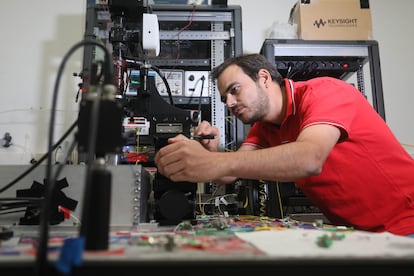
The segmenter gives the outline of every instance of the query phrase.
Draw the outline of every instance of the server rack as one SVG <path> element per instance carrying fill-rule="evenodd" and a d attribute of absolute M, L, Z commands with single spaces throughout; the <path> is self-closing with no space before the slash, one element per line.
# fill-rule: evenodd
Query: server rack
<path fill-rule="evenodd" d="M 385 120 L 385 114 L 381 70 L 380 64 L 379 47 L 378 42 L 374 40 L 359 41 L 337 40 L 311 40 L 289 39 L 266 39 L 263 44 L 260 52 L 264 55 L 278 68 L 282 75 L 286 76 L 289 64 L 294 66 L 299 73 L 293 80 L 299 80 L 323 75 L 335 77 L 340 79 L 347 80 L 354 76 L 356 77 L 358 88 L 366 97 L 372 101 L 371 103 L 380 116 Z M 371 95 L 366 94 L 366 84 L 371 85 Z M 367 72 L 368 68 L 368 78 L 366 78 Z M 365 82 L 369 79 L 369 83 Z"/>
<path fill-rule="evenodd" d="M 226 58 L 242 54 L 242 32 L 241 7 L 237 5 L 221 6 L 197 5 L 179 5 L 159 4 L 149 6 L 150 12 L 157 15 L 160 28 L 160 56 L 148 59 L 150 63 L 165 71 L 176 70 L 180 72 L 185 76 L 186 72 L 194 72 L 190 74 L 174 85 L 179 87 L 192 77 L 205 76 L 216 66 L 223 62 Z M 220 150 L 235 150 L 244 137 L 244 127 L 242 123 L 229 113 L 220 99 L 215 82 L 208 77 L 205 84 L 209 92 L 193 97 L 180 92 L 173 96 L 173 104 L 183 108 L 193 109 L 201 106 L 203 117 L 219 128 L 220 132 Z M 109 33 L 111 17 L 108 9 L 105 5 L 95 4 L 87 4 L 85 38 L 99 39 L 111 49 L 109 41 Z M 90 72 L 93 61 L 102 58 L 96 47 L 86 46 L 84 52 L 82 75 L 86 78 Z M 167 55 L 170 49 L 173 55 Z M 162 96 L 168 101 L 167 95 Z"/>
<path fill-rule="evenodd" d="M 243 123 L 230 113 L 221 101 L 215 81 L 209 77 L 209 72 L 227 58 L 242 55 L 242 32 L 241 7 L 236 5 L 221 6 L 217 5 L 184 5 L 156 4 L 148 6 L 149 13 L 156 14 L 159 26 L 160 46 L 160 54 L 156 56 L 149 56 L 148 62 L 163 71 L 166 76 L 175 76 L 169 86 L 174 90 L 172 97 L 172 104 L 180 108 L 190 110 L 201 108 L 201 119 L 209 121 L 220 130 L 220 140 L 219 149 L 223 151 L 235 151 L 244 137 L 245 129 Z M 106 5 L 96 4 L 87 4 L 85 38 L 101 40 L 111 52 L 110 33 L 112 25 L 110 11 Z M 88 79 L 88 75 L 91 71 L 92 63 L 102 58 L 98 48 L 86 46 L 84 51 L 83 68 L 82 72 L 84 79 Z M 205 183 L 202 194 L 210 194 L 219 195 L 234 191 L 234 185 L 223 187 L 214 183 Z M 195 84 L 194 80 L 203 77 L 207 93 L 201 91 L 195 96 L 188 94 L 187 83 Z M 162 91 L 163 87 L 156 84 L 159 93 L 167 102 L 171 102 L 171 97 Z M 126 94 L 135 92 L 127 86 Z M 237 203 L 230 201 L 230 208 L 234 208 Z M 131 72 L 130 78 L 134 77 Z"/>
<path fill-rule="evenodd" d="M 208 72 L 221 63 L 227 58 L 240 55 L 242 51 L 242 32 L 241 7 L 237 5 L 221 6 L 195 5 L 163 5 L 152 5 L 152 11 L 157 15 L 160 25 L 161 54 L 168 43 L 174 43 L 182 42 L 187 43 L 187 50 L 182 47 L 180 57 L 161 57 L 150 61 L 162 68 L 175 68 L 182 69 L 186 72 Z M 209 116 L 204 118 L 210 120 L 212 124 L 218 127 L 220 131 L 220 149 L 225 150 L 235 150 L 244 137 L 244 127 L 242 123 L 229 113 L 220 99 L 217 87 L 214 81 L 208 78 L 208 95 L 200 97 L 189 97 L 185 95 L 174 97 L 175 103 L 181 106 L 190 108 L 197 105 L 200 98 L 205 112 Z M 185 76 L 184 83 L 188 83 L 188 78 L 192 77 L 191 73 Z"/>

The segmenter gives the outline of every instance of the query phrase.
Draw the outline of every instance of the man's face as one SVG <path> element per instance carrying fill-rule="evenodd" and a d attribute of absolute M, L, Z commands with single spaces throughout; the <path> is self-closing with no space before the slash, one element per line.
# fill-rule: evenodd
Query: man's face
<path fill-rule="evenodd" d="M 241 68 L 235 65 L 231 65 L 223 71 L 218 79 L 218 87 L 222 101 L 224 102 L 231 112 L 245 124 L 250 124 L 262 119 L 268 111 L 268 98 L 266 94 L 262 89 L 258 82 L 253 81 L 249 76 L 245 74 Z"/>

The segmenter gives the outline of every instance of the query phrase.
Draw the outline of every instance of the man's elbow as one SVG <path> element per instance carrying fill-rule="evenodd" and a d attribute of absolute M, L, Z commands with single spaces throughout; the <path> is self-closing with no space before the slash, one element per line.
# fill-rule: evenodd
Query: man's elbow
<path fill-rule="evenodd" d="M 324 162 L 321 160 L 317 158 L 312 158 L 305 163 L 303 164 L 303 168 L 306 175 L 309 176 L 315 176 L 319 175 L 322 171 Z"/>

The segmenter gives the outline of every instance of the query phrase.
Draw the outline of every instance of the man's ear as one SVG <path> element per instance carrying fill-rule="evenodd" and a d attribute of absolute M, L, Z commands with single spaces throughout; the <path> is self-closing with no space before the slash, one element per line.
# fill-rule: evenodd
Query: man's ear
<path fill-rule="evenodd" d="M 264 69 L 260 69 L 258 72 L 258 74 L 259 82 L 263 83 L 266 86 L 270 85 L 269 84 L 272 80 L 270 74 L 267 70 Z"/>

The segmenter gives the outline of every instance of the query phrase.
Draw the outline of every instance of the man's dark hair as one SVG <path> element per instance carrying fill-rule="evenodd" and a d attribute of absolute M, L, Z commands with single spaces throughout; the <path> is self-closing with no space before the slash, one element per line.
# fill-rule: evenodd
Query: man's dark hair
<path fill-rule="evenodd" d="M 283 78 L 276 68 L 268 61 L 266 57 L 260 54 L 246 54 L 248 55 L 243 55 L 226 59 L 224 62 L 213 69 L 210 74 L 213 79 L 217 79 L 226 68 L 231 65 L 236 65 L 240 67 L 246 75 L 248 75 L 252 80 L 256 81 L 258 78 L 258 73 L 260 69 L 265 69 L 269 72 L 271 76 L 273 81 L 277 82 L 281 87 L 284 86 Z"/>

